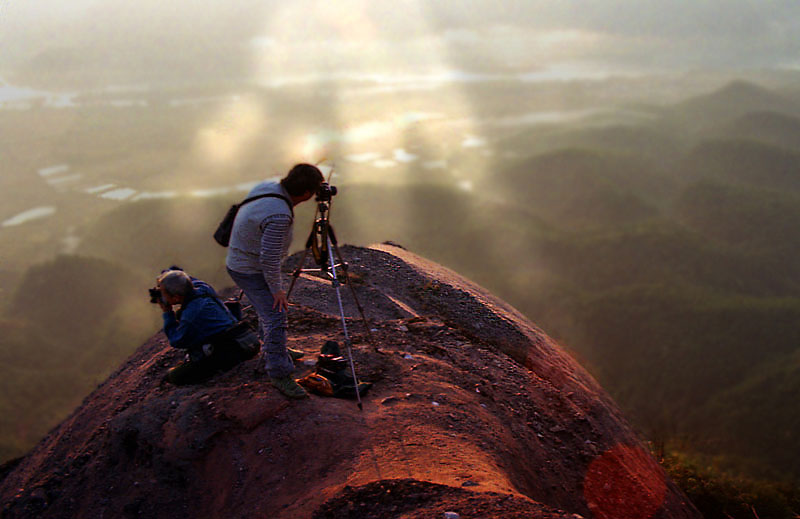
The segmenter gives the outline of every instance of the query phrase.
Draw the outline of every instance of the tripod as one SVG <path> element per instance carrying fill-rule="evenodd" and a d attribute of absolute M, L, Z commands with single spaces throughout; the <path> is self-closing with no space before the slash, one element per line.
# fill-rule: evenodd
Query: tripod
<path fill-rule="evenodd" d="M 331 202 L 330 196 L 336 192 L 328 190 L 326 195 L 318 195 L 316 199 L 318 203 L 315 220 L 305 246 L 305 250 L 294 272 L 287 294 L 287 301 L 291 295 L 294 285 L 302 272 L 315 272 L 327 274 L 331 279 L 336 292 L 341 321 L 345 339 L 345 343 L 359 409 L 363 411 L 352 354 L 352 346 L 349 336 L 343 307 L 340 287 L 342 283 L 336 269 L 340 268 L 344 276 L 344 283 L 349 287 L 354 301 L 367 330 L 367 334 L 372 342 L 372 337 L 368 322 L 349 278 L 347 263 L 342 259 L 334 231 L 329 219 L 329 213 Z M 319 268 L 303 268 L 307 256 L 310 250 Z"/>

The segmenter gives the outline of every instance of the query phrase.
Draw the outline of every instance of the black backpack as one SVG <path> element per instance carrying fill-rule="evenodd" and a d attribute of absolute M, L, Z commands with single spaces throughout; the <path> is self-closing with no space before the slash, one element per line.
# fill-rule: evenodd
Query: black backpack
<path fill-rule="evenodd" d="M 259 352 L 261 342 L 247 321 L 242 320 L 241 304 L 240 299 L 231 299 L 223 301 L 215 294 L 203 294 L 195 296 L 195 298 L 206 298 L 214 300 L 223 310 L 227 311 L 236 322 L 225 330 L 208 338 L 208 342 L 214 349 L 221 348 L 240 352 L 247 360 Z M 190 352 L 193 361 L 197 361 L 206 356 L 203 350 Z"/>
<path fill-rule="evenodd" d="M 229 244 L 235 218 L 240 208 L 244 205 L 255 200 L 268 197 L 279 198 L 285 201 L 292 212 L 292 216 L 294 216 L 293 209 L 291 201 L 282 195 L 274 193 L 269 193 L 251 197 L 246 199 L 240 203 L 230 207 L 222 221 L 221 221 L 213 235 L 214 240 L 222 246 L 226 248 Z"/>

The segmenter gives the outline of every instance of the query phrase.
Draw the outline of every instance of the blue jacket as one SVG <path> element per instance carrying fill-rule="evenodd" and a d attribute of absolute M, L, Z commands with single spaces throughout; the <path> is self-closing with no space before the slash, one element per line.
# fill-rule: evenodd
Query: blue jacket
<path fill-rule="evenodd" d="M 211 286 L 200 280 L 192 278 L 194 293 L 185 300 L 179 313 L 179 320 L 174 312 L 163 312 L 164 333 L 173 347 L 191 350 L 198 348 L 207 343 L 211 337 L 233 326 L 237 321 L 224 307 Z M 200 297 L 208 294 L 214 297 Z"/>

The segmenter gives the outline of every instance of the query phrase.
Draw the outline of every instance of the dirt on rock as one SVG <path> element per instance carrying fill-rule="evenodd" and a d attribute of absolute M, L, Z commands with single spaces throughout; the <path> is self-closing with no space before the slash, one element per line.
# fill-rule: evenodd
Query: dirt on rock
<path fill-rule="evenodd" d="M 3 518 L 132 517 L 255 518 L 437 518 L 450 511 L 462 518 L 700 518 L 699 514 L 648 453 L 606 393 L 569 355 L 509 305 L 449 270 L 390 244 L 365 248 L 343 246 L 341 253 L 350 265 L 351 282 L 340 289 L 358 378 L 373 383 L 360 410 L 354 401 L 316 396 L 298 402 L 285 399 L 268 382 L 259 358 L 251 360 L 200 385 L 176 388 L 162 380 L 167 370 L 181 360 L 183 353 L 170 347 L 162 333 L 156 334 L 25 457 L 0 467 L 0 500 Z M 327 339 L 345 345 L 336 292 L 329 281 L 302 274 L 291 296 L 288 346 L 305 351 L 312 362 Z M 311 361 L 297 363 L 297 378 L 314 370 Z M 351 294 L 351 287 L 363 307 L 369 325 L 363 322 Z M 286 261 L 288 272 L 298 261 L 297 254 Z"/>

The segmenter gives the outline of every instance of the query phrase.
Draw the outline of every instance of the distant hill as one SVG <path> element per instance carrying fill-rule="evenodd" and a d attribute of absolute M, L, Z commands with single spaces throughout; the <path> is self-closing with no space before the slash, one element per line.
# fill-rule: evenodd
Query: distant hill
<path fill-rule="evenodd" d="M 500 140 L 498 146 L 504 149 L 517 151 L 524 148 L 530 156 L 571 148 L 595 150 L 599 153 L 614 153 L 640 156 L 647 159 L 657 159 L 657 166 L 666 165 L 665 159 L 673 158 L 682 153 L 685 145 L 682 135 L 676 134 L 669 129 L 660 128 L 660 112 L 653 115 L 653 120 L 638 124 L 615 124 L 569 123 L 562 125 L 523 131 Z"/>
<path fill-rule="evenodd" d="M 730 83 L 718 90 L 704 95 L 697 96 L 682 102 L 675 106 L 672 112 L 667 118 L 683 126 L 687 129 L 695 131 L 708 128 L 723 122 L 733 120 L 749 113 L 766 111 L 779 113 L 800 114 L 800 104 L 771 90 L 749 82 L 738 80 Z"/>
<path fill-rule="evenodd" d="M 798 104 L 800 104 L 800 83 L 796 79 L 788 85 L 780 89 L 780 94 L 784 97 L 793 101 Z"/>
<path fill-rule="evenodd" d="M 769 415 L 749 405 L 756 400 L 769 401 L 772 408 L 791 406 L 793 399 L 780 384 L 763 387 L 774 391 L 737 400 L 723 397 L 765 366 L 784 362 L 797 352 L 798 330 L 796 324 L 800 318 L 800 299 L 760 298 L 729 296 L 684 285 L 669 283 L 628 286 L 558 300 L 557 305 L 567 305 L 568 314 L 578 323 L 565 336 L 573 344 L 593 343 L 593 348 L 580 348 L 581 353 L 598 374 L 600 380 L 607 381 L 627 409 L 643 419 L 641 423 L 656 437 L 694 437 L 698 430 L 716 432 L 713 436 L 700 436 L 698 447 L 718 454 L 725 449 L 715 448 L 711 439 L 719 437 L 729 446 L 734 444 L 738 435 L 716 425 L 708 413 L 711 405 L 717 417 L 728 411 L 741 416 L 747 415 L 750 423 L 759 423 L 765 437 L 785 423 L 785 415 Z M 797 459 L 797 447 L 788 444 L 781 456 L 788 461 Z M 744 441 L 728 454 L 747 454 Z M 763 459 L 761 469 L 773 463 Z M 724 422 L 735 428 L 735 419 Z M 641 390 L 646 380 L 650 390 Z M 683 415 L 680 421 L 673 418 L 678 414 Z"/>
<path fill-rule="evenodd" d="M 684 145 L 679 135 L 675 135 L 651 124 L 620 125 L 580 128 L 557 137 L 562 146 L 579 147 L 603 151 L 607 153 L 634 154 L 650 159 L 658 158 L 659 162 L 670 156 L 678 155 L 682 150 Z"/>
<path fill-rule="evenodd" d="M 141 281 L 128 270 L 103 260 L 70 256 L 59 256 L 54 260 L 29 269 L 18 288 L 9 309 L 9 317 L 28 320 L 40 326 L 43 333 L 55 341 L 70 340 L 87 347 L 85 343 L 90 342 L 97 331 L 96 324 L 110 318 L 119 302 L 134 298 L 145 299 L 146 291 L 133 292 Z M 49 323 L 60 323 L 56 327 Z"/>
<path fill-rule="evenodd" d="M 0 422 L 0 456 L 6 457 L 20 454 L 70 411 L 91 389 L 131 352 L 132 344 L 146 336 L 147 328 L 156 325 L 159 314 L 148 307 L 146 287 L 147 280 L 138 277 L 125 267 L 99 259 L 70 256 L 60 256 L 52 261 L 37 265 L 28 270 L 8 306 L 7 318 L 0 321 L 0 395 L 0 410 L 7 410 Z"/>
<path fill-rule="evenodd" d="M 677 200 L 675 208 L 677 216 L 688 225 L 708 238 L 721 242 L 728 246 L 759 257 L 763 262 L 761 271 L 750 276 L 761 280 L 765 286 L 770 285 L 765 278 L 782 274 L 781 285 L 791 293 L 800 293 L 800 268 L 796 262 L 786 260 L 800 254 L 800 193 L 790 192 L 712 182 L 701 182 L 688 187 Z"/>
<path fill-rule="evenodd" d="M 793 151 L 756 141 L 739 139 L 722 139 L 705 141 L 694 148 L 685 158 L 681 164 L 680 175 L 688 180 L 712 179 L 725 182 L 738 183 L 763 188 L 798 191 L 800 187 L 800 152 Z"/>
<path fill-rule="evenodd" d="M 590 227 L 621 225 L 645 219 L 655 214 L 655 210 L 645 201 L 665 189 L 668 183 L 653 173 L 651 167 L 646 162 L 631 156 L 600 153 L 581 149 L 567 149 L 533 157 L 495 173 L 488 188 L 494 188 L 516 203 L 528 205 L 531 212 L 554 226 L 570 229 Z"/>
<path fill-rule="evenodd" d="M 790 115 L 784 113 L 765 111 L 760 111 L 746 114 L 728 123 L 722 125 L 712 132 L 719 138 L 735 138 L 758 141 L 800 152 L 800 116 Z"/>
<path fill-rule="evenodd" d="M 227 251 L 214 242 L 211 236 L 230 205 L 239 201 L 238 197 L 179 197 L 181 198 L 143 200 L 122 205 L 92 222 L 84 230 L 79 252 L 85 255 L 119 262 L 152 281 L 163 268 L 176 264 L 210 281 L 230 280 L 224 272 L 224 256 Z"/>
<path fill-rule="evenodd" d="M 797 432 L 800 428 L 800 410 L 793 395 L 800 394 L 800 352 L 796 351 L 777 357 L 763 364 L 741 379 L 733 387 L 715 396 L 704 408 L 703 417 L 695 416 L 690 419 L 690 427 L 695 427 L 714 443 L 715 450 L 737 453 L 750 464 L 757 464 L 766 457 L 778 473 L 793 473 L 796 469 L 796 459 L 786 454 L 796 450 Z M 800 334 L 795 327 L 793 340 L 800 343 Z M 734 428 L 738 433 L 732 436 L 727 432 Z"/>
<path fill-rule="evenodd" d="M 5 315 L 4 310 L 16 288 L 21 276 L 20 272 L 13 270 L 0 268 L 0 302 L 0 311 L 3 311 L 3 315 Z"/>
<path fill-rule="evenodd" d="M 710 241 L 700 234 L 674 222 L 662 220 L 654 220 L 647 223 L 614 230 L 589 231 L 581 233 L 565 233 L 546 238 L 539 245 L 540 252 L 537 258 L 553 275 L 585 292 L 603 291 L 623 286 L 657 283 L 686 285 L 761 294 L 785 293 L 784 277 L 770 278 L 775 274 L 768 271 L 759 276 L 750 275 L 762 259 Z"/>

